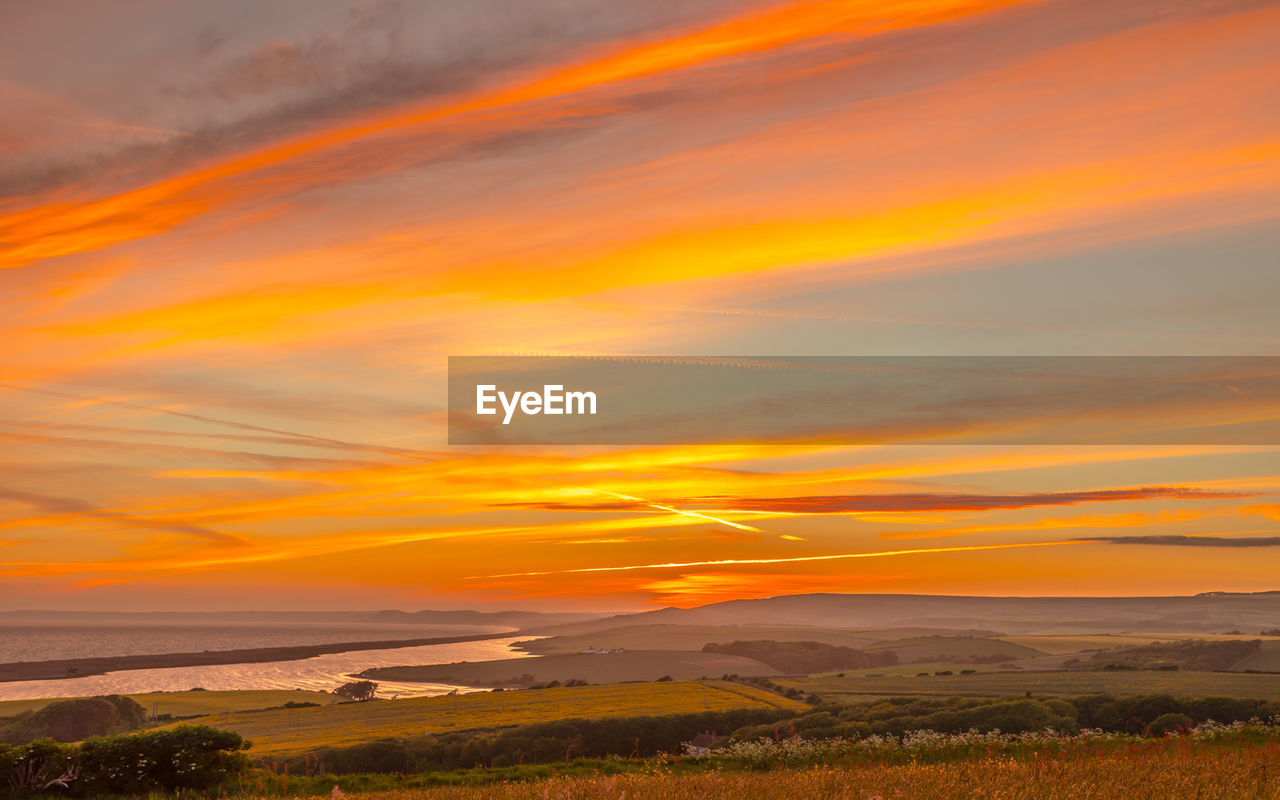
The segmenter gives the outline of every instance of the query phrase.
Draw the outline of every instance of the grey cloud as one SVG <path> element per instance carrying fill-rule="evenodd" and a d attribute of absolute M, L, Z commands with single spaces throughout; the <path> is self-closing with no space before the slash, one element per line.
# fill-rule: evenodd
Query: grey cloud
<path fill-rule="evenodd" d="M 1078 541 L 1103 542 L 1110 544 L 1161 546 L 1178 546 L 1226 548 L 1280 547 L 1280 536 L 1262 537 L 1191 536 L 1186 535 L 1137 535 L 1133 536 L 1098 536 L 1079 539 Z"/>
<path fill-rule="evenodd" d="M 196 525 L 157 522 L 133 516 L 126 513 L 102 509 L 86 501 L 76 498 L 47 495 L 0 487 L 0 499 L 21 503 L 46 513 L 90 516 L 99 519 L 118 522 L 124 525 L 173 532 L 227 544 L 243 544 L 244 540 L 236 536 Z"/>

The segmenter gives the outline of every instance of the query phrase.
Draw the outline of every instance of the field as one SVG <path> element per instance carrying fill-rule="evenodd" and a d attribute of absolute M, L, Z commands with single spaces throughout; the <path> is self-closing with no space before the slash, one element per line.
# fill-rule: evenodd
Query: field
<path fill-rule="evenodd" d="M 322 747 L 350 745 L 386 737 L 407 737 L 425 734 L 519 725 L 560 719 L 660 715 L 768 706 L 803 709 L 805 705 L 754 687 L 723 681 L 689 682 L 676 681 L 499 692 L 491 692 L 337 705 L 315 708 L 289 709 L 213 715 L 194 721 L 237 732 L 254 743 L 252 754 L 296 754 Z"/>
<path fill-rule="evenodd" d="M 762 772 L 711 771 L 689 774 L 658 766 L 648 773 L 564 777 L 480 786 L 403 789 L 358 795 L 365 800 L 516 800 L 523 797 L 563 800 L 794 800 L 957 800 L 986 797 L 1008 800 L 1132 800 L 1139 797 L 1166 800 L 1280 800 L 1280 776 L 1274 768 L 1280 755 L 1275 744 L 1245 745 L 1224 749 L 1167 740 L 1112 752 L 1054 754 L 1015 759 L 979 755 L 970 759 L 943 763 L 870 763 L 850 767 L 786 769 Z"/>
<path fill-rule="evenodd" d="M 656 624 L 619 627 L 594 633 L 552 637 L 521 643 L 520 648 L 535 654 L 578 653 L 588 647 L 608 649 L 623 648 L 630 650 L 679 650 L 698 651 L 708 643 L 726 643 L 739 640 L 813 641 L 861 649 L 887 639 L 901 636 L 886 636 L 881 633 L 822 628 L 792 627 L 685 625 L 662 625 Z"/>
<path fill-rule="evenodd" d="M 785 686 L 792 686 L 833 699 L 920 695 L 997 697 L 1023 694 L 1069 696 L 1101 692 L 1119 695 L 1165 693 L 1182 696 L 1228 696 L 1280 701 L 1280 675 L 1235 673 L 1126 670 L 1120 671 L 994 671 L 963 675 L 917 677 L 886 674 L 882 677 L 856 676 L 815 676 L 776 681 Z M 911 665 L 932 670 L 937 665 Z"/>
<path fill-rule="evenodd" d="M 1039 635 L 1003 636 L 999 638 L 1005 641 L 1021 645 L 1046 653 L 1058 655 L 1075 653 L 1088 650 L 1100 650 L 1186 640 L 1218 641 L 1263 639 L 1264 647 L 1280 647 L 1280 637 L 1198 633 L 1194 634 L 1153 632 L 1143 633 L 1078 635 Z"/>
<path fill-rule="evenodd" d="M 1261 652 L 1247 658 L 1235 665 L 1232 669 L 1237 671 L 1254 670 L 1265 672 L 1280 673 L 1280 640 L 1264 640 Z"/>
<path fill-rule="evenodd" d="M 259 691 L 198 691 L 158 692 L 127 695 L 145 708 L 150 714 L 180 717 L 256 710 L 281 706 L 289 702 L 307 702 L 325 705 L 336 703 L 340 699 L 331 693 L 299 690 L 263 690 Z M 64 698 L 46 698 L 44 699 L 18 700 L 0 702 L 0 718 L 13 716 L 40 708 Z"/>
<path fill-rule="evenodd" d="M 697 652 L 669 651 L 631 651 L 613 654 L 565 654 L 523 659 L 380 668 L 368 670 L 361 675 L 374 680 L 423 682 L 486 687 L 517 684 L 522 675 L 529 675 L 538 683 L 579 679 L 594 683 L 614 683 L 626 681 L 652 681 L 667 675 L 677 680 L 693 680 L 730 674 L 761 676 L 776 674 L 777 670 L 749 658 Z"/>
<path fill-rule="evenodd" d="M 900 662 L 918 662 L 922 660 L 982 657 L 1001 657 L 1009 661 L 1040 656 L 1044 653 L 1023 645 L 1000 639 L 962 636 L 929 636 L 880 642 L 868 649 L 872 651 L 889 650 L 897 654 Z"/>

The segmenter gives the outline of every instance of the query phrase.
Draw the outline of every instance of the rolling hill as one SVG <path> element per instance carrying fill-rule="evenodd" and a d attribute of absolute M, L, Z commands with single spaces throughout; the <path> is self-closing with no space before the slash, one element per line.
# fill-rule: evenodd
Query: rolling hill
<path fill-rule="evenodd" d="M 1248 594 L 1208 593 L 1191 596 L 1147 597 L 990 597 L 884 594 L 806 594 L 724 602 L 688 609 L 671 608 L 562 625 L 528 628 L 524 632 L 561 636 L 584 636 L 625 626 L 648 625 L 750 626 L 796 626 L 857 629 L 921 627 L 943 631 L 974 633 L 981 631 L 1009 634 L 1078 634 L 1141 631 L 1221 633 L 1232 629 L 1253 632 L 1280 626 L 1280 591 Z"/>

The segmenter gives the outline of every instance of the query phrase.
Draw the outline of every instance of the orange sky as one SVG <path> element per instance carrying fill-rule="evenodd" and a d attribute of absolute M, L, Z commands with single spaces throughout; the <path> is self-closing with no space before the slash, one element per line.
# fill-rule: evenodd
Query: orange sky
<path fill-rule="evenodd" d="M 0 442 L 0 608 L 532 607 L 626 609 L 810 591 L 1066 594 L 1140 594 L 1277 589 L 1280 469 L 1275 447 L 754 446 L 450 449 L 443 430 L 446 356 L 469 354 L 893 355 L 898 354 L 1276 354 L 1280 178 L 1280 9 L 1271 4 L 982 0 L 764 2 L 715 0 L 627 7 L 595 0 L 417 6 L 329 0 L 284 4 L 270 14 L 248 0 L 118 6 L 70 0 L 57 10 L 32 3 L 0 14 Z"/>

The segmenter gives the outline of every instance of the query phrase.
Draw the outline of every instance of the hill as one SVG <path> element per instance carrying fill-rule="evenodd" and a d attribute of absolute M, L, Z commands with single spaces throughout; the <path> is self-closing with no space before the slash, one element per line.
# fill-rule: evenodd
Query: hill
<path fill-rule="evenodd" d="M 384 610 L 369 616 L 366 621 L 381 623 L 440 625 L 501 626 L 520 628 L 574 623 L 600 618 L 600 614 L 578 613 L 551 613 L 513 610 L 490 612 L 471 610 L 424 610 L 413 612 L 394 610 Z"/>
<path fill-rule="evenodd" d="M 675 650 L 700 651 L 706 644 L 737 639 L 769 639 L 777 641 L 814 641 L 840 646 L 863 648 L 884 640 L 900 638 L 909 632 L 852 631 L 814 627 L 761 627 L 653 624 L 624 626 L 580 635 L 563 635 L 517 642 L 514 646 L 529 653 L 542 655 L 565 653 L 579 653 L 589 648 L 639 650 Z"/>
<path fill-rule="evenodd" d="M 952 631 L 996 631 L 1006 634 L 1075 634 L 1144 631 L 1218 633 L 1230 630 L 1256 631 L 1280 627 L 1280 592 L 1237 594 L 1216 592 L 1190 596 L 1146 597 L 995 597 L 883 594 L 807 594 L 722 602 L 689 609 L 669 608 L 636 614 L 620 615 L 574 624 L 528 629 L 530 633 L 579 636 L 626 626 L 646 625 L 759 626 L 799 626 L 854 629 L 920 627 Z"/>

